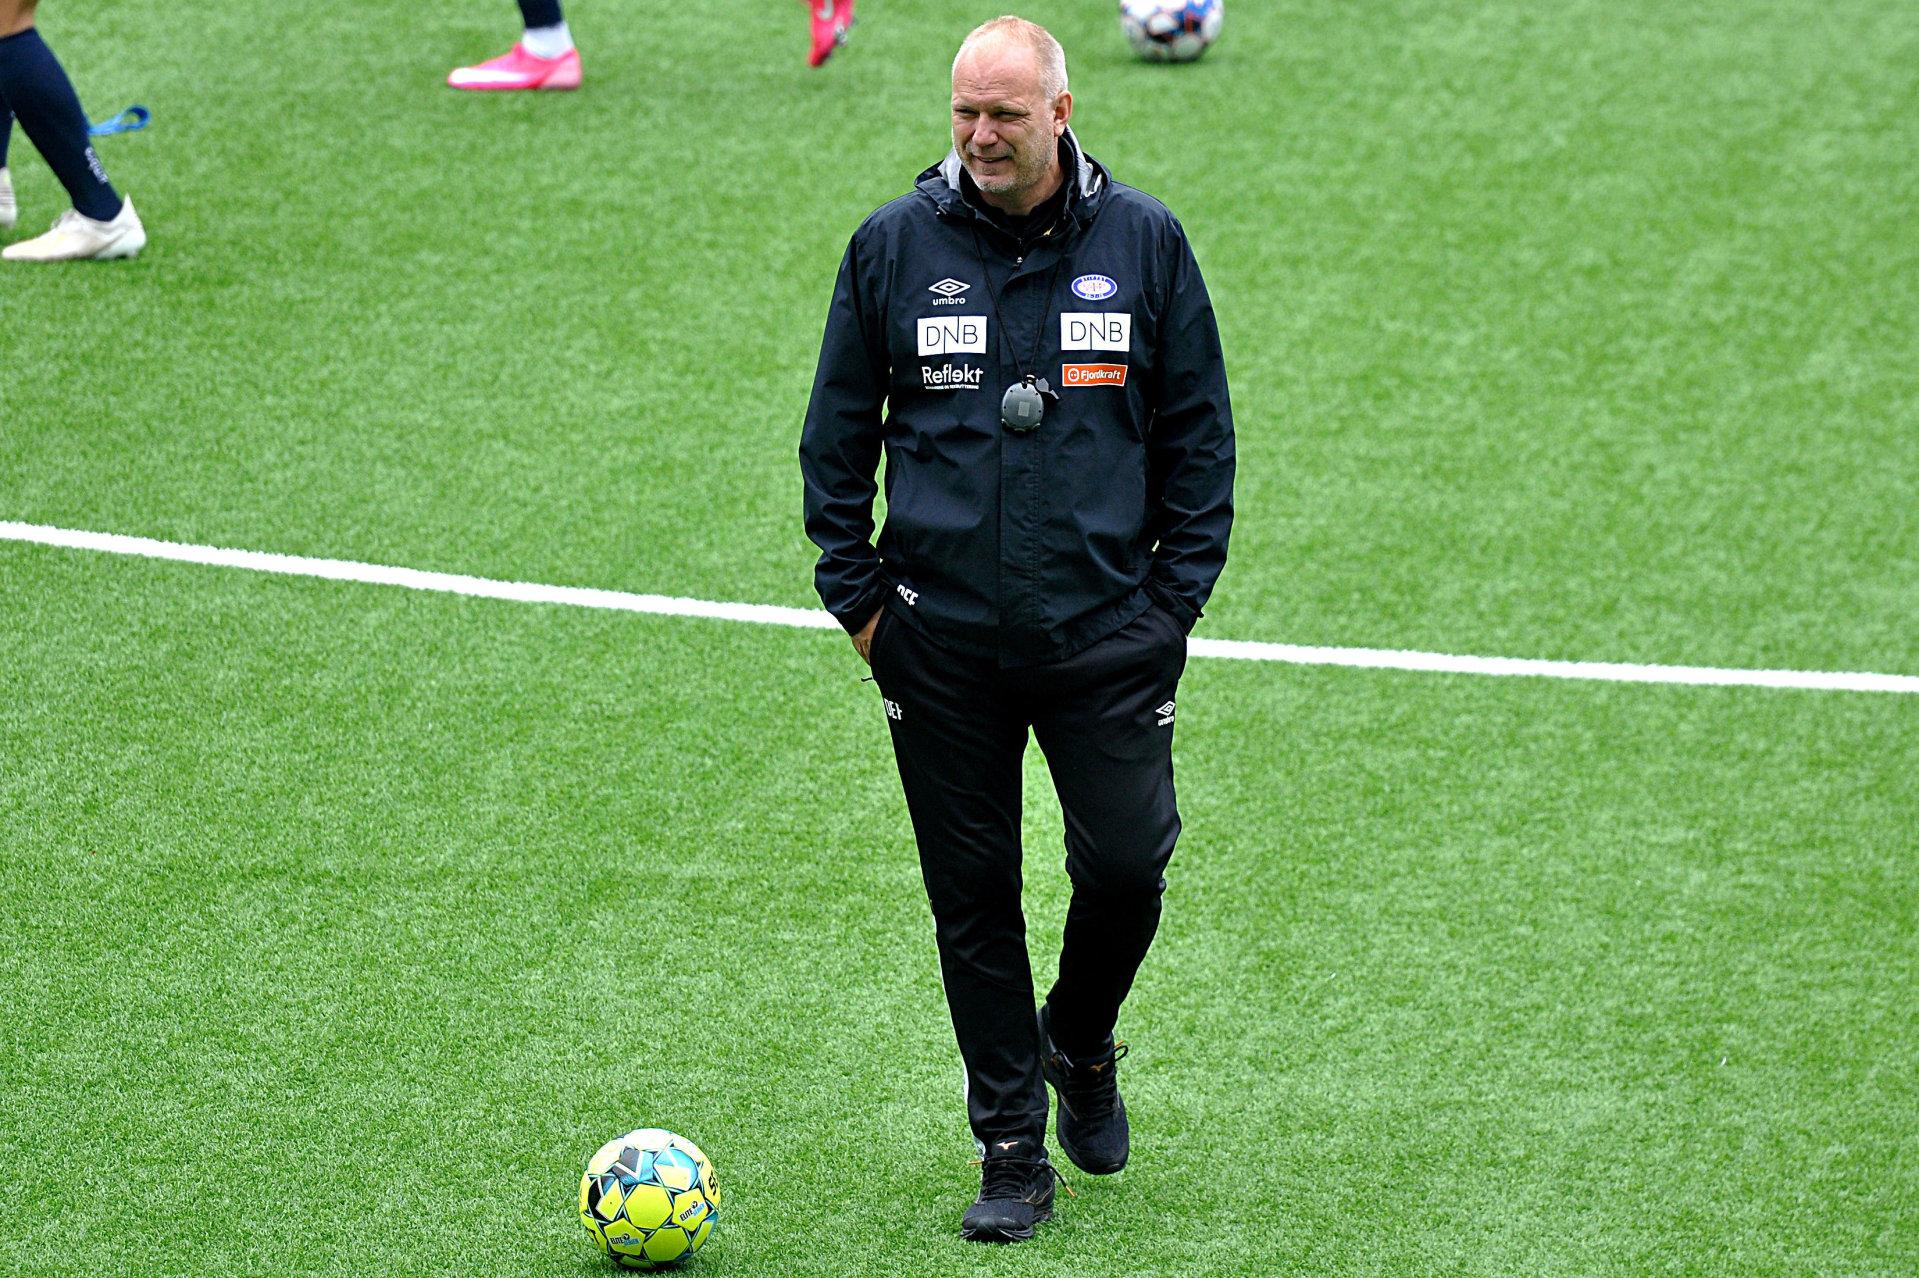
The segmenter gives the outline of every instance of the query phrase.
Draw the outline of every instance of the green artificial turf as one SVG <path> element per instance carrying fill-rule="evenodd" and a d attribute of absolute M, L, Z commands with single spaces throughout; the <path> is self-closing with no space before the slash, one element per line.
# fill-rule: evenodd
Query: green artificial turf
<path fill-rule="evenodd" d="M 1161 936 L 1123 1020 L 1136 1161 L 1117 1179 L 1082 1177 L 1036 1244 L 986 1252 L 954 1236 L 976 1182 L 924 900 L 876 694 L 837 634 L 492 602 L 0 543 L 0 1272 L 31 1274 L 601 1274 L 572 1206 L 585 1157 L 629 1126 L 674 1127 L 713 1155 L 727 1192 L 722 1228 L 689 1272 L 720 1274 L 1908 1275 L 1919 1268 L 1919 702 L 1908 696 L 1629 686 L 1194 661 L 1179 699 L 1183 838 Z M 1220 47 L 1189 69 L 1134 64 L 1105 2 L 1031 6 L 1065 40 L 1085 145 L 1183 217 L 1218 305 L 1241 432 L 1235 553 L 1200 634 L 1522 656 L 1919 673 L 1919 371 L 1919 18 L 1903 3 L 1234 3 Z M 798 5 L 723 3 L 679 18 L 591 0 L 568 4 L 589 77 L 580 94 L 481 98 L 440 87 L 446 68 L 504 48 L 510 4 L 291 7 L 241 0 L 191 15 L 110 0 L 41 15 L 95 118 L 142 101 L 155 124 L 100 148 L 153 234 L 138 263 L 0 272 L 0 518 L 526 580 L 804 606 L 813 603 L 793 453 L 835 262 L 854 224 L 944 150 L 944 75 L 959 37 L 998 8 L 867 0 L 848 48 L 810 72 Z M 1037 752 L 1029 762 L 1028 907 L 1037 970 L 1049 974 L 1064 906 L 1059 823 Z M 27 234 L 59 211 L 53 180 L 19 135 L 10 156 Z"/>

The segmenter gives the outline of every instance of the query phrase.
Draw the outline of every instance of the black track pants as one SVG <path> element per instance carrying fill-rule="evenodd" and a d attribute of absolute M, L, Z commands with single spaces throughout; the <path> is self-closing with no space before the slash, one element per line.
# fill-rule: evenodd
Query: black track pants
<path fill-rule="evenodd" d="M 871 651 L 873 674 L 882 694 L 933 913 L 945 990 L 967 1076 L 969 1120 L 976 1138 L 991 1149 L 1030 1156 L 1044 1141 L 1047 1111 L 1021 900 L 1021 762 L 1030 728 L 1046 758 L 1065 813 L 1066 868 L 1073 887 L 1057 980 L 1047 998 L 1056 1041 L 1064 1051 L 1090 1051 L 1107 1038 L 1157 927 L 1166 868 L 1179 833 L 1171 755 L 1174 692 L 1185 663 L 1186 639 L 1174 618 L 1155 606 L 1093 647 L 1059 663 L 1009 670 L 941 648 L 890 613 L 881 617 Z"/>

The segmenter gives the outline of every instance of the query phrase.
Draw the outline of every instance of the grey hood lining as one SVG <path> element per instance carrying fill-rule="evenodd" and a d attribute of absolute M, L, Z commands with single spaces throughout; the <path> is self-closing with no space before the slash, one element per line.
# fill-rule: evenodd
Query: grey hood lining
<path fill-rule="evenodd" d="M 1098 192 L 1104 184 L 1105 178 L 1098 165 L 1090 162 L 1069 125 L 1064 132 L 1064 138 L 1069 143 L 1074 160 L 1076 193 L 1082 198 L 1089 198 Z M 938 167 L 938 171 L 950 190 L 956 194 L 961 190 L 960 179 L 963 167 L 956 149 L 952 149 Z"/>

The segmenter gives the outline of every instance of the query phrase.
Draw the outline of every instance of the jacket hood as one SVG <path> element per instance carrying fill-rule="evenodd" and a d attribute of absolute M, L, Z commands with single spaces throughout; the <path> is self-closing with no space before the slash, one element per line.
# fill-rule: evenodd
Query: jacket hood
<path fill-rule="evenodd" d="M 1095 216 L 1111 183 L 1110 174 L 1103 164 L 1083 151 L 1069 125 L 1061 137 L 1066 150 L 1067 179 L 1072 185 L 1074 199 L 1069 202 L 1069 210 L 1077 221 L 1085 223 Z M 963 166 L 955 148 L 940 162 L 923 170 L 916 180 L 917 189 L 931 198 L 942 213 L 974 212 L 962 196 L 960 181 Z"/>

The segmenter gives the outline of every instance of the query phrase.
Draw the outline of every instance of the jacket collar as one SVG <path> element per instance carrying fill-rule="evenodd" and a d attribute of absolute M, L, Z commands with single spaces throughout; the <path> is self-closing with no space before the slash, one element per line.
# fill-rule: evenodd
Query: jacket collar
<path fill-rule="evenodd" d="M 1104 165 L 1083 151 L 1069 125 L 1062 135 L 1062 159 L 1070 192 L 1066 216 L 1084 225 L 1096 215 L 1110 186 L 1110 175 Z M 962 196 L 960 182 L 963 167 L 956 150 L 949 150 L 948 155 L 939 163 L 924 170 L 917 179 L 916 188 L 932 199 L 941 215 L 972 217 L 987 222 Z"/>

